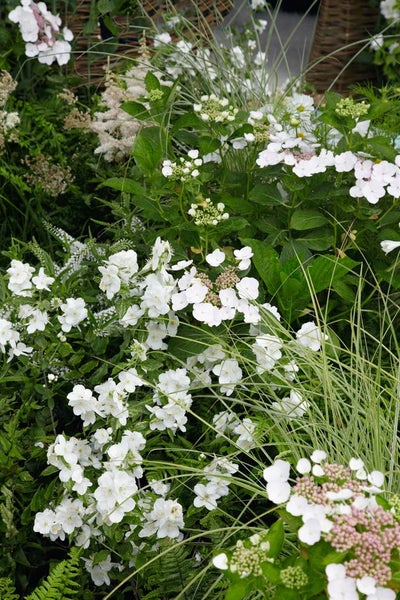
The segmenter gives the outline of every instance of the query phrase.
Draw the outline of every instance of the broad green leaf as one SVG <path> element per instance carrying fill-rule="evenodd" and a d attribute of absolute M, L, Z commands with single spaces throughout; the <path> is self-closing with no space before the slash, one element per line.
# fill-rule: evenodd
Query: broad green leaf
<path fill-rule="evenodd" d="M 300 590 L 289 589 L 285 587 L 281 586 L 279 586 L 275 591 L 275 593 L 273 597 L 273 600 L 298 600 L 300 596 L 299 597 Z"/>
<path fill-rule="evenodd" d="M 251 581 L 244 580 L 237 583 L 232 584 L 227 591 L 225 596 L 225 600 L 243 600 L 252 589 L 251 585 Z"/>
<path fill-rule="evenodd" d="M 293 212 L 290 221 L 290 228 L 300 231 L 317 228 L 327 224 L 329 221 L 320 211 L 311 209 L 298 209 Z"/>
<path fill-rule="evenodd" d="M 171 129 L 172 133 L 179 131 L 182 129 L 190 127 L 191 128 L 195 128 L 196 130 L 200 130 L 204 129 L 204 122 L 193 112 L 189 113 L 186 113 L 177 119 L 177 120 Z"/>
<path fill-rule="evenodd" d="M 183 324 L 179 328 L 176 336 L 170 339 L 168 347 L 168 351 L 170 355 L 183 361 L 192 356 L 203 352 L 208 346 L 219 343 L 224 339 L 223 336 L 224 330 L 223 326 L 210 328 L 204 325 L 201 328 Z"/>
<path fill-rule="evenodd" d="M 144 174 L 151 175 L 159 166 L 164 154 L 163 148 L 164 146 L 164 142 L 162 132 L 160 128 L 155 126 L 143 128 L 136 136 L 133 148 L 132 154 L 137 165 Z"/>
<path fill-rule="evenodd" d="M 332 287 L 335 292 L 344 300 L 349 303 L 353 303 L 356 298 L 356 294 L 353 288 L 345 282 L 341 280 L 333 282 Z"/>
<path fill-rule="evenodd" d="M 268 553 L 269 556 L 275 558 L 279 555 L 284 541 L 284 529 L 282 520 L 278 519 L 270 528 L 268 532 L 267 538 L 270 545 L 270 549 Z"/>
<path fill-rule="evenodd" d="M 146 75 L 145 78 L 145 82 L 146 90 L 149 92 L 153 90 L 157 90 L 160 89 L 161 85 L 159 79 L 149 70 Z"/>
<path fill-rule="evenodd" d="M 249 200 L 258 204 L 261 204 L 265 206 L 275 206 L 282 203 L 282 196 L 276 184 L 258 184 L 249 192 Z"/>
<path fill-rule="evenodd" d="M 118 190 L 122 192 L 127 193 L 139 195 L 145 195 L 145 190 L 139 183 L 134 180 L 126 178 L 120 177 L 114 177 L 105 180 L 101 185 L 101 187 L 109 187 L 113 189 Z"/>
<path fill-rule="evenodd" d="M 344 277 L 349 271 L 359 264 L 348 257 L 340 258 L 332 256 L 322 255 L 313 260 L 306 270 L 306 272 L 310 279 L 313 290 L 317 293 L 328 288 L 336 282 Z"/>
<path fill-rule="evenodd" d="M 312 250 L 322 251 L 327 250 L 334 245 L 334 236 L 330 228 L 320 228 L 308 233 L 304 236 L 297 238 L 297 241 L 302 243 L 308 248 Z"/>
<path fill-rule="evenodd" d="M 254 254 L 252 261 L 258 273 L 265 284 L 269 293 L 274 296 L 281 287 L 281 281 L 280 277 L 281 267 L 278 254 L 273 248 L 260 240 L 250 239 L 241 239 L 242 243 L 252 248 Z"/>
<path fill-rule="evenodd" d="M 121 107 L 126 113 L 140 121 L 151 120 L 151 115 L 147 109 L 142 103 L 134 101 L 129 101 L 121 104 Z"/>
<path fill-rule="evenodd" d="M 276 585 L 280 583 L 281 583 L 280 573 L 280 569 L 272 563 L 268 562 L 264 562 L 261 567 L 263 575 L 272 583 Z"/>

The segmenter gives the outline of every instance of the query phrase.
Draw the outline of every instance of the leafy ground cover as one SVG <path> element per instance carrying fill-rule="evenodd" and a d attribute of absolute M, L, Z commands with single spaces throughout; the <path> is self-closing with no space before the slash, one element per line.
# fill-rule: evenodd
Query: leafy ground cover
<path fill-rule="evenodd" d="M 97 88 L 77 83 L 66 67 L 74 55 L 72 34 L 44 3 L 7 2 L 5 41 L 19 28 L 21 37 L 3 55 L 0 85 L 2 252 L 0 331 L 1 599 L 149 599 L 340 599 L 394 600 L 399 592 L 399 307 L 400 175 L 398 90 L 389 79 L 383 88 L 359 87 L 346 98 L 328 91 L 319 102 L 300 78 L 278 88 L 258 36 L 275 22 L 256 18 L 264 2 L 251 2 L 255 15 L 247 31 L 231 31 L 222 45 L 195 32 L 173 11 L 139 40 L 137 57 L 107 69 Z M 98 2 L 95 16 L 119 8 Z"/>

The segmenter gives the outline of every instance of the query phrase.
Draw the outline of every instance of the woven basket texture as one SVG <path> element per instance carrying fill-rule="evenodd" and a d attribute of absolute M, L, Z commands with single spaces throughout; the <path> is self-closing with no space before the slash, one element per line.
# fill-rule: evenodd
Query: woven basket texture
<path fill-rule="evenodd" d="M 306 80 L 315 87 L 317 93 L 324 93 L 328 88 L 343 94 L 348 93 L 351 85 L 376 80 L 376 69 L 371 64 L 358 61 L 357 56 L 368 44 L 368 40 L 374 32 L 379 14 L 379 8 L 369 6 L 368 0 L 321 0 L 320 8 L 317 19 L 314 36 L 310 51 L 308 69 Z"/>
<path fill-rule="evenodd" d="M 95 83 L 103 78 L 105 73 L 104 68 L 109 62 L 113 65 L 125 57 L 138 57 L 139 37 L 132 28 L 133 17 L 127 16 L 113 16 L 112 19 L 118 28 L 119 43 L 113 46 L 111 56 L 107 58 L 107 51 L 104 47 L 99 26 L 89 34 L 83 33 L 90 18 L 92 0 L 77 0 L 76 10 L 74 14 L 68 14 L 64 16 L 65 23 L 72 31 L 74 35 L 72 72 L 79 77 Z M 200 35 L 205 36 L 209 35 L 213 28 L 220 23 L 233 7 L 233 0 L 184 0 L 170 1 L 142 0 L 140 12 L 150 25 L 161 21 L 164 14 L 178 12 L 183 15 L 190 26 L 184 33 L 189 37 Z"/>

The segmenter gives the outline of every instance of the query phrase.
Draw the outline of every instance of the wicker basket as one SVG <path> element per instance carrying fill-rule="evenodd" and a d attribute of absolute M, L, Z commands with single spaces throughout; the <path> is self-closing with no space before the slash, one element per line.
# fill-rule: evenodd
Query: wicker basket
<path fill-rule="evenodd" d="M 64 19 L 66 24 L 74 33 L 72 71 L 77 77 L 91 83 L 99 83 L 104 77 L 104 68 L 108 63 L 115 64 L 125 57 L 137 57 L 142 29 L 139 34 L 132 24 L 139 19 L 128 16 L 111 17 L 118 29 L 118 43 L 114 42 L 107 43 L 99 27 L 89 34 L 84 34 L 85 26 L 89 23 L 91 11 L 92 0 L 77 0 L 77 5 L 75 13 L 65 15 Z M 152 0 L 141 0 L 141 16 L 145 18 L 146 26 L 156 25 L 161 21 L 164 14 L 178 12 L 183 15 L 191 27 L 184 31 L 188 37 L 209 35 L 213 28 L 229 13 L 233 6 L 233 0 L 201 0 L 196 2 L 192 0 L 180 0 L 173 2 L 169 0 L 160 1 Z"/>
<path fill-rule="evenodd" d="M 361 62 L 359 55 L 368 44 L 368 40 L 374 32 L 379 14 L 379 8 L 369 6 L 368 0 L 321 0 L 313 41 L 311 46 L 308 69 L 306 76 L 307 82 L 314 86 L 317 93 L 322 94 L 329 89 L 344 94 L 348 93 L 351 86 L 355 84 L 376 80 L 376 70 L 371 63 Z"/>

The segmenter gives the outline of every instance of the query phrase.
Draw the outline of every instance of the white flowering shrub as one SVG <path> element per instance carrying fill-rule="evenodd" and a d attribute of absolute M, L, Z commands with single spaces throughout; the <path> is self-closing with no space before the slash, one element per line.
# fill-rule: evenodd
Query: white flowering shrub
<path fill-rule="evenodd" d="M 47 254 L 34 247 L 42 262 L 37 266 L 14 257 L 2 278 L 6 289 L 1 310 L 1 352 L 9 369 L 19 368 L 18 361 L 41 373 L 55 426 L 54 440 L 36 433 L 36 448 L 43 448 L 55 486 L 49 496 L 45 489 L 40 490 L 41 505 L 34 518 L 34 531 L 51 539 L 81 547 L 86 567 L 96 585 L 108 584 L 134 565 L 133 555 L 140 551 L 150 557 L 162 539 L 185 540 L 188 526 L 202 529 L 199 519 L 228 505 L 236 478 L 249 477 L 242 469 L 240 453 L 263 456 L 262 443 L 275 420 L 294 421 L 306 414 L 308 403 L 300 392 L 293 394 L 299 367 L 290 361 L 293 350 L 317 352 L 326 337 L 314 323 L 306 323 L 295 336 L 282 327 L 277 309 L 268 303 L 257 303 L 259 288 L 257 279 L 244 275 L 251 265 L 252 250 L 245 246 L 230 257 L 221 251 L 211 253 L 203 267 L 190 260 L 174 262 L 172 246 L 158 237 L 148 256 L 139 256 L 133 248 L 116 250 L 101 245 L 77 243 L 61 231 L 53 230 L 64 243 L 65 259 L 54 263 Z M 258 395 L 255 374 L 272 389 L 263 393 L 265 405 L 243 410 L 242 399 Z M 60 408 L 68 413 L 74 434 L 54 422 Z M 170 445 L 171 459 L 166 459 L 156 448 Z M 190 443 L 193 451 L 186 457 L 181 454 L 181 445 Z M 115 544 L 116 540 L 125 540 L 122 552 Z M 241 357 L 241 346 L 250 359 Z"/>

